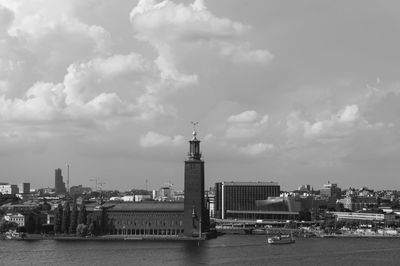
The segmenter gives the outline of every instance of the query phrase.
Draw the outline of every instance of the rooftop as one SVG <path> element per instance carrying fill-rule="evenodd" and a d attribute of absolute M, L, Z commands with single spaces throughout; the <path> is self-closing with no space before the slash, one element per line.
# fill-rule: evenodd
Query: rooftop
<path fill-rule="evenodd" d="M 162 202 L 150 201 L 148 202 L 134 202 L 112 203 L 106 203 L 102 205 L 105 208 L 107 208 L 107 211 L 115 212 L 122 211 L 141 211 L 174 212 L 179 212 L 184 210 L 184 206 L 183 202 Z M 86 207 L 88 211 L 93 211 L 98 204 L 87 204 Z"/>
<path fill-rule="evenodd" d="M 260 182 L 262 181 L 254 182 L 239 182 L 229 181 L 227 182 L 225 181 L 221 183 L 225 186 L 276 186 L 280 185 L 276 182 Z"/>

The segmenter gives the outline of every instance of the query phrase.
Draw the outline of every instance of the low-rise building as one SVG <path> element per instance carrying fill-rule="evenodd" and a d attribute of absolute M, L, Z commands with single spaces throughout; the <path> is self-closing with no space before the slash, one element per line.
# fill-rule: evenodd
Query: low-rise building
<path fill-rule="evenodd" d="M 0 193 L 3 194 L 9 194 L 14 195 L 18 193 L 19 191 L 18 186 L 16 185 L 12 185 L 4 183 L 3 182 L 0 186 Z"/>
<path fill-rule="evenodd" d="M 373 207 L 377 206 L 378 202 L 378 201 L 376 197 L 368 196 L 355 196 L 351 195 L 353 196 L 347 196 L 344 198 L 337 201 L 341 203 L 342 203 L 344 208 L 353 211 L 357 211 L 362 210 L 365 208 Z"/>
<path fill-rule="evenodd" d="M 19 227 L 24 227 L 25 225 L 25 216 L 20 213 L 7 213 L 4 217 L 5 220 L 11 222 L 13 222 L 17 223 Z"/>
<path fill-rule="evenodd" d="M 350 212 L 331 212 L 336 218 L 338 220 L 351 220 L 360 221 L 381 222 L 394 222 L 396 219 L 396 214 L 392 213 L 388 214 L 389 213 L 370 213 Z"/>
<path fill-rule="evenodd" d="M 323 188 L 320 189 L 320 194 L 321 198 L 327 198 L 339 199 L 341 196 L 341 188 L 338 187 L 337 184 L 328 182 L 328 183 L 323 185 Z"/>

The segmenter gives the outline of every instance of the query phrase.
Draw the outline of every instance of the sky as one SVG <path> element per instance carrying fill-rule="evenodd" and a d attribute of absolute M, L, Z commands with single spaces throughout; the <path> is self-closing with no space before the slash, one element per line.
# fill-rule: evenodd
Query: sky
<path fill-rule="evenodd" d="M 329 181 L 343 188 L 366 186 L 375 189 L 399 189 L 400 155 L 400 20 L 400 2 L 363 0 L 345 1 L 305 0 L 298 1 L 242 0 L 197 0 L 193 1 L 117 0 L 0 0 L 0 182 L 18 183 L 29 182 L 33 188 L 54 187 L 54 169 L 61 168 L 66 179 L 66 164 L 70 164 L 70 185 L 94 186 L 93 178 L 105 183 L 103 189 L 127 190 L 137 188 L 154 189 L 171 183 L 175 189 L 183 189 L 184 165 L 193 128 L 190 121 L 200 122 L 196 127 L 205 165 L 206 187 L 222 181 L 277 181 L 283 190 L 295 189 L 305 183 L 317 189 Z"/>

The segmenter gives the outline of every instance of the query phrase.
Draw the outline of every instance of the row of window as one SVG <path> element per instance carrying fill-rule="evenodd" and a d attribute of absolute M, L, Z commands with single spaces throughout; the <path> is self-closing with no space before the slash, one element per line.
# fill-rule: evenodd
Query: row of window
<path fill-rule="evenodd" d="M 184 229 L 116 229 L 112 232 L 110 233 L 117 235 L 180 235 L 184 233 Z"/>
<path fill-rule="evenodd" d="M 123 225 L 125 226 L 132 225 L 136 227 L 137 226 L 145 226 L 149 227 L 153 225 L 156 226 L 175 226 L 180 225 L 178 226 L 183 226 L 183 221 L 181 220 L 179 220 L 179 222 L 175 220 L 131 220 L 115 220 L 114 224 L 117 225 Z"/>

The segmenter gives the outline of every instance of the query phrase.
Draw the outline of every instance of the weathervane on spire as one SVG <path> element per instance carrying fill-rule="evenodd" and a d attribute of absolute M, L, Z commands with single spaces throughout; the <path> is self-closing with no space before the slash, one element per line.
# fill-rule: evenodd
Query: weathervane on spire
<path fill-rule="evenodd" d="M 195 122 L 191 121 L 191 123 L 193 126 L 193 139 L 196 139 L 197 132 L 196 131 L 196 124 L 197 126 L 199 122 Z"/>
<path fill-rule="evenodd" d="M 196 125 L 200 122 L 195 122 L 191 121 L 191 123 L 193 126 L 194 131 L 196 131 Z"/>

